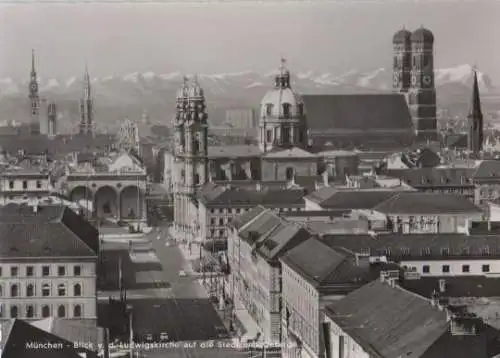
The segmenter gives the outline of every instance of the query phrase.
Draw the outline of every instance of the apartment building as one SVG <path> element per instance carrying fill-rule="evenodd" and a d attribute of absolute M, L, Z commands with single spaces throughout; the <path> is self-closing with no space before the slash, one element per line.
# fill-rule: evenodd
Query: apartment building
<path fill-rule="evenodd" d="M 23 169 L 21 170 L 13 170 L 3 173 L 1 177 L 1 195 L 0 202 L 4 205 L 13 202 L 19 202 L 45 197 L 49 194 L 52 189 L 50 181 L 49 171 L 43 172 L 32 170 Z"/>
<path fill-rule="evenodd" d="M 0 213 L 0 243 L 0 298 L 0 320 L 16 318 L 32 320 L 54 316 L 60 318 L 81 319 L 96 322 L 97 313 L 96 273 L 99 251 L 99 236 L 97 230 L 82 217 L 66 207 L 48 206 L 8 210 L 8 207 Z"/>

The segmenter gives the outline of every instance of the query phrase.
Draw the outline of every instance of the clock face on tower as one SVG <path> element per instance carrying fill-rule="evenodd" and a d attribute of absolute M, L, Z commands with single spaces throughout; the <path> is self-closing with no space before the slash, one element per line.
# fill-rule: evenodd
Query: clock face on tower
<path fill-rule="evenodd" d="M 423 81 L 426 86 L 430 86 L 432 84 L 432 80 L 431 76 L 424 76 L 423 79 Z"/>
<path fill-rule="evenodd" d="M 36 83 L 32 83 L 31 85 L 31 89 L 34 91 L 38 90 L 37 89 L 37 84 Z"/>

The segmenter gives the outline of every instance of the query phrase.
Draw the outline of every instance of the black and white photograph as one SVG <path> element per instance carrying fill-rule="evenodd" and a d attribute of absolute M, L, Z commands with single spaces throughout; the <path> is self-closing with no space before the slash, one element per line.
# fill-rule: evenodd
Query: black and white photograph
<path fill-rule="evenodd" d="M 0 358 L 500 358 L 500 1 L 490 0 L 269 0 L 127 1 L 0 1 Z"/>

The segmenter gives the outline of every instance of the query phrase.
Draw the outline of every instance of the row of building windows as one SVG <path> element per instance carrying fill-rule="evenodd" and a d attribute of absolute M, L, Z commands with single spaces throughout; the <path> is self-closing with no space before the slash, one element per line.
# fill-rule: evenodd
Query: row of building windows
<path fill-rule="evenodd" d="M 21 293 L 20 286 L 17 284 L 10 284 L 10 297 L 20 297 Z M 41 290 L 42 297 L 48 297 L 52 295 L 52 285 L 48 283 L 44 283 L 42 286 L 42 292 Z M 26 285 L 25 296 L 30 297 L 36 296 L 36 288 L 34 284 L 30 283 Z M 57 296 L 67 296 L 67 288 L 66 284 L 59 284 L 57 287 Z M 73 285 L 73 296 L 82 296 L 82 285 L 78 283 Z M 4 286 L 0 285 L 0 297 L 3 297 L 3 287 Z"/>
<path fill-rule="evenodd" d="M 41 189 L 42 187 L 42 181 L 40 180 L 36 180 L 35 184 L 37 189 Z M 14 189 L 15 187 L 15 181 L 13 180 L 9 180 L 9 189 Z M 28 189 L 28 182 L 27 180 L 23 180 L 22 183 L 22 188 L 24 189 Z"/>
<path fill-rule="evenodd" d="M 0 318 L 4 318 L 8 317 L 13 318 L 35 318 L 39 316 L 37 308 L 37 305 L 26 305 L 25 307 L 24 316 L 20 311 L 20 306 L 16 305 L 10 305 L 9 309 L 8 316 L 0 304 Z M 51 317 L 53 309 L 50 305 L 41 305 L 41 312 L 40 316 L 43 318 Z M 67 312 L 67 307 L 64 305 L 58 305 L 56 311 L 57 317 L 63 318 L 68 317 Z M 78 318 L 82 316 L 82 305 L 76 303 L 73 307 L 72 317 Z"/>
<path fill-rule="evenodd" d="M 35 266 L 25 266 L 24 276 L 31 277 L 35 276 Z M 10 277 L 20 277 L 20 271 L 18 266 L 10 266 Z M 51 267 L 47 265 L 43 265 L 41 275 L 45 277 L 51 276 Z M 67 274 L 66 266 L 57 266 L 57 276 L 66 276 Z M 73 268 L 73 276 L 81 276 L 81 266 L 75 265 Z M 0 278 L 3 274 L 2 267 L 0 267 Z"/>
<path fill-rule="evenodd" d="M 450 266 L 448 265 L 442 265 L 441 270 L 442 273 L 450 273 Z M 484 264 L 481 269 L 483 273 L 489 273 L 490 271 L 490 265 L 486 264 Z M 423 265 L 422 268 L 422 272 L 425 273 L 431 273 L 431 270 L 430 265 Z M 470 271 L 470 265 L 466 264 L 462 265 L 462 272 L 465 273 L 469 273 Z"/>

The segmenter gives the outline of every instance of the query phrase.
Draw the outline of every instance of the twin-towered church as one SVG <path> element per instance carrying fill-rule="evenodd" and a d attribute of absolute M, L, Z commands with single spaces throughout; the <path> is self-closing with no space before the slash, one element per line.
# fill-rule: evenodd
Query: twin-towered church
<path fill-rule="evenodd" d="M 393 89 L 392 93 L 339 95 L 301 95 L 292 89 L 292 78 L 283 60 L 272 86 L 261 101 L 258 129 L 258 144 L 252 145 L 208 146 L 209 122 L 206 107 L 204 91 L 196 79 L 189 84 L 187 78 L 177 93 L 173 148 L 165 157 L 165 182 L 170 183 L 174 196 L 174 219 L 175 231 L 180 239 L 208 240 L 199 236 L 198 196 L 207 183 L 236 186 L 250 190 L 256 190 L 266 183 L 286 183 L 298 177 L 315 177 L 322 174 L 332 177 L 353 174 L 346 158 L 349 154 L 338 149 L 357 149 L 369 151 L 381 145 L 399 150 L 415 143 L 438 140 L 436 113 L 436 93 L 434 81 L 433 53 L 434 37 L 430 30 L 420 28 L 412 33 L 404 29 L 397 32 L 393 38 L 394 59 L 393 68 Z"/>

